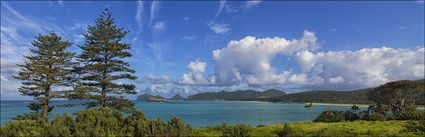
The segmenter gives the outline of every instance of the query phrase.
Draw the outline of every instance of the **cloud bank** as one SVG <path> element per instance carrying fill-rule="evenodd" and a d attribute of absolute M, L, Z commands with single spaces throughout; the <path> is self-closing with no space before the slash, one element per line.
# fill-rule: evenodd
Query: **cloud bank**
<path fill-rule="evenodd" d="M 318 43 L 316 33 L 305 30 L 302 37 L 298 39 L 287 39 L 279 37 L 267 38 L 257 38 L 253 36 L 247 36 L 239 40 L 232 40 L 223 48 L 212 51 L 213 62 L 212 66 L 214 71 L 210 74 L 204 74 L 208 63 L 197 60 L 190 62 L 188 66 L 188 72 L 184 73 L 178 82 L 171 82 L 163 85 L 167 90 L 175 92 L 194 93 L 212 91 L 243 89 L 255 89 L 264 90 L 270 88 L 279 88 L 284 89 L 288 87 L 304 90 L 324 89 L 345 90 L 372 87 L 391 81 L 403 79 L 411 79 L 409 80 L 423 79 L 425 74 L 424 70 L 425 62 L 424 57 L 425 49 L 422 45 L 414 49 L 381 47 L 379 48 L 365 48 L 355 51 L 344 50 L 340 51 L 321 51 Z M 271 63 L 275 60 L 284 63 L 290 63 L 295 67 L 287 68 L 277 68 Z M 293 62 L 286 62 L 285 58 L 293 59 Z M 155 88 L 150 88 L 150 92 L 156 93 Z M 161 89 L 159 92 L 166 91 Z M 180 91 L 172 91 L 176 89 Z"/>

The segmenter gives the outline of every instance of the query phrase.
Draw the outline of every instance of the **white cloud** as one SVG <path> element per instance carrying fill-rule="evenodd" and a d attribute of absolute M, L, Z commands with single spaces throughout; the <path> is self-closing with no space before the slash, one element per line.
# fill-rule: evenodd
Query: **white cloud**
<path fill-rule="evenodd" d="M 355 88 L 370 87 L 385 83 L 390 81 L 404 79 L 424 79 L 424 47 L 413 50 L 411 49 L 399 49 L 383 47 L 381 48 L 366 48 L 356 51 L 337 51 L 319 52 L 303 51 L 296 54 L 295 58 L 297 59 L 301 69 L 302 74 L 307 74 L 309 79 L 305 83 L 316 83 L 314 84 L 309 84 L 315 87 L 332 88 L 333 85 L 337 84 L 340 86 L 347 88 Z M 317 78 L 321 78 L 321 81 L 317 82 Z"/>
<path fill-rule="evenodd" d="M 247 82 L 248 84 L 255 85 L 280 84 L 285 83 L 289 74 L 288 72 L 284 73 L 278 73 L 274 67 L 272 67 L 271 62 L 277 55 L 283 55 L 290 56 L 301 50 L 308 49 L 313 49 L 317 47 L 315 34 L 308 31 L 304 31 L 304 36 L 299 40 L 287 40 L 284 38 L 264 38 L 258 39 L 255 37 L 249 36 L 237 41 L 230 41 L 225 48 L 216 50 L 213 51 L 213 58 L 216 62 L 216 67 L 215 71 L 216 81 L 218 84 L 227 85 L 242 82 Z"/>
<path fill-rule="evenodd" d="M 228 4 L 226 5 L 225 6 L 225 12 L 228 13 L 235 13 L 239 10 L 235 8 Z"/>
<path fill-rule="evenodd" d="M 161 31 L 165 29 L 166 27 L 166 22 L 162 21 L 157 21 L 159 22 L 155 22 L 154 26 L 154 30 L 157 31 Z"/>
<path fill-rule="evenodd" d="M 204 77 L 205 70 L 207 63 L 196 60 L 197 61 L 192 61 L 188 66 L 189 72 L 183 74 L 182 78 L 179 82 L 180 84 L 189 85 L 202 85 L 213 84 L 215 81 L 214 77 L 209 77 L 211 78 L 207 79 Z"/>
<path fill-rule="evenodd" d="M 144 8 L 144 4 L 143 1 L 137 1 L 137 9 L 136 13 L 135 18 L 136 21 L 139 29 L 139 34 L 141 30 L 142 28 L 142 24 L 143 26 L 142 21 L 142 17 Z"/>
<path fill-rule="evenodd" d="M 218 17 L 219 13 L 220 14 L 224 7 L 226 3 L 226 1 L 224 0 L 220 0 L 219 2 L 219 6 L 217 11 L 214 17 L 214 19 Z"/>
<path fill-rule="evenodd" d="M 247 2 L 246 0 L 245 9 L 247 10 L 251 8 L 256 6 L 262 2 L 263 1 L 257 0 L 248 0 Z"/>
<path fill-rule="evenodd" d="M 230 33 L 231 28 L 230 28 L 228 24 L 221 24 L 213 23 L 209 23 L 209 27 L 214 33 L 219 34 L 226 34 Z"/>
<path fill-rule="evenodd" d="M 158 13 L 157 13 L 160 7 L 160 2 L 158 1 L 152 1 L 151 3 L 150 16 L 149 25 L 151 25 L 151 23 L 155 20 Z"/>
<path fill-rule="evenodd" d="M 188 17 L 183 17 L 183 20 L 187 21 L 191 18 Z"/>
<path fill-rule="evenodd" d="M 184 36 L 180 39 L 187 40 L 192 40 L 196 38 L 196 36 Z"/>

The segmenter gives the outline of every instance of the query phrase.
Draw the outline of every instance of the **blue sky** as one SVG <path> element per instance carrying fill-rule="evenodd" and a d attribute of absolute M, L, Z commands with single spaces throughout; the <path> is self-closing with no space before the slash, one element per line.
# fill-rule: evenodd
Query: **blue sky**
<path fill-rule="evenodd" d="M 276 88 L 289 92 L 295 92 L 304 90 L 325 89 L 345 90 L 375 86 L 389 81 L 403 79 L 424 79 L 424 1 L 390 2 L 315 2 L 221 1 L 177 2 L 157 1 L 89 2 L 69 1 L 1 2 L 1 54 L 2 76 L 1 99 L 29 99 L 20 96 L 16 89 L 20 83 L 10 77 L 17 72 L 15 64 L 22 63 L 22 54 L 28 54 L 29 44 L 37 34 L 45 34 L 53 30 L 75 44 L 70 50 L 79 53 L 80 51 L 75 45 L 83 44 L 82 34 L 88 25 L 92 25 L 103 9 L 108 8 L 113 12 L 117 25 L 131 32 L 124 41 L 132 44 L 133 57 L 128 60 L 137 72 L 138 80 L 134 82 L 138 87 L 139 94 L 148 93 L 169 96 L 179 93 L 185 96 L 199 92 L 242 89 L 254 89 L 261 90 Z"/>

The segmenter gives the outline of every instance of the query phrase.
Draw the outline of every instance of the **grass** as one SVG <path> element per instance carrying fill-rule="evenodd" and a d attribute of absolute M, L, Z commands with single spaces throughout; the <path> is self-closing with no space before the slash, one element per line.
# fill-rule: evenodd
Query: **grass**
<path fill-rule="evenodd" d="M 406 121 L 355 121 L 353 122 L 324 123 L 320 122 L 302 122 L 288 123 L 288 126 L 291 130 L 289 134 L 293 136 L 366 136 L 364 137 L 373 136 L 418 136 L 411 133 L 403 131 L 405 130 Z M 275 124 L 273 125 L 264 126 L 258 127 L 250 127 L 244 130 L 251 136 L 270 136 L 268 137 L 278 136 L 278 132 L 282 131 L 284 127 L 284 124 Z M 200 128 L 194 129 L 194 136 L 223 136 L 223 126 L 209 126 L 211 127 Z M 228 128 L 234 127 L 236 126 L 225 126 Z"/>

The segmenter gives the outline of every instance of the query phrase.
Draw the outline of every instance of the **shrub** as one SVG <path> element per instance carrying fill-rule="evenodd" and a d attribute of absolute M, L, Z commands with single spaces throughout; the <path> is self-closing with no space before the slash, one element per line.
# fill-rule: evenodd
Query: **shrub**
<path fill-rule="evenodd" d="M 327 109 L 328 110 L 323 111 L 314 121 L 315 122 L 338 122 L 345 121 L 344 111 L 335 111 Z"/>
<path fill-rule="evenodd" d="M 398 120 L 418 120 L 425 119 L 425 112 L 417 111 L 412 111 L 408 112 L 403 112 L 396 115 L 395 114 L 395 119 Z"/>
<path fill-rule="evenodd" d="M 406 125 L 406 131 L 411 132 L 415 133 L 413 134 L 421 135 L 425 136 L 425 119 L 421 119 L 423 120 L 415 121 L 409 121 Z"/>
<path fill-rule="evenodd" d="M 46 126 L 47 123 L 42 120 L 16 120 L 14 121 L 8 122 L 8 123 L 0 128 L 0 136 L 5 137 L 13 137 L 17 136 L 26 137 L 35 136 L 33 137 L 39 136 L 43 136 L 47 135 Z"/>
<path fill-rule="evenodd" d="M 50 125 L 46 126 L 46 130 L 48 130 L 48 132 L 49 136 L 56 137 L 68 137 L 72 136 L 71 131 L 73 128 L 74 121 L 73 120 L 71 116 L 66 113 L 65 112 L 64 116 L 57 115 L 57 116 L 52 120 Z"/>
<path fill-rule="evenodd" d="M 251 129 L 251 127 L 246 125 L 240 124 L 233 126 L 228 126 L 224 125 L 222 131 L 222 137 L 249 137 L 249 133 Z"/>
<path fill-rule="evenodd" d="M 265 125 L 264 124 L 261 124 L 257 125 L 257 127 L 265 127 Z"/>
<path fill-rule="evenodd" d="M 191 126 L 186 124 L 181 120 L 174 116 L 172 116 L 172 117 L 168 123 L 169 125 L 169 130 L 168 128 L 169 134 L 167 135 L 171 136 L 176 137 L 181 137 L 188 136 L 190 134 L 191 130 Z"/>
<path fill-rule="evenodd" d="M 383 114 L 379 113 L 375 113 L 365 118 L 365 120 L 372 121 L 385 121 L 386 119 L 386 118 Z"/>
<path fill-rule="evenodd" d="M 118 134 L 121 128 L 123 119 L 122 117 L 122 113 L 116 110 L 107 107 L 103 107 L 101 108 L 91 109 L 87 109 L 76 113 L 77 116 L 75 122 L 75 136 L 118 136 Z"/>
<path fill-rule="evenodd" d="M 348 121 L 354 121 L 360 119 L 360 118 L 359 114 L 353 111 L 349 111 L 351 110 L 347 111 L 344 113 L 345 120 Z"/>
<path fill-rule="evenodd" d="M 136 111 L 134 112 L 124 120 L 125 125 L 123 129 L 122 130 L 122 135 L 127 136 L 143 137 L 147 137 L 148 135 L 148 122 L 145 118 L 144 113 L 139 111 Z"/>
<path fill-rule="evenodd" d="M 279 133 L 278 131 L 278 136 L 281 137 L 288 137 L 293 136 L 292 133 L 293 135 L 292 131 L 293 132 L 292 130 L 286 122 L 283 129 L 283 131 L 282 129 Z"/>
<path fill-rule="evenodd" d="M 167 124 L 163 121 L 158 118 L 154 119 L 148 122 L 148 136 L 161 137 L 166 136 L 167 134 Z"/>

